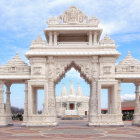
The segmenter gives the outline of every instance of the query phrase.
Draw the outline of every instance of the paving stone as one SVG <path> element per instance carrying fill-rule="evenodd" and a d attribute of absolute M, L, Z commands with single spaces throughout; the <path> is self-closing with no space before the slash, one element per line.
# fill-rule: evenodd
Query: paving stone
<path fill-rule="evenodd" d="M 16 125 L 10 127 L 6 127 L 0 128 L 0 140 L 126 140 L 139 140 L 140 138 L 140 127 L 133 126 L 132 127 L 131 122 L 125 122 L 125 126 L 123 127 L 89 127 L 84 124 L 88 123 L 84 120 L 84 121 L 77 120 L 77 121 L 70 120 L 68 121 L 60 121 L 60 125 L 56 127 L 21 127 L 21 122 L 17 122 L 16 121 Z"/>

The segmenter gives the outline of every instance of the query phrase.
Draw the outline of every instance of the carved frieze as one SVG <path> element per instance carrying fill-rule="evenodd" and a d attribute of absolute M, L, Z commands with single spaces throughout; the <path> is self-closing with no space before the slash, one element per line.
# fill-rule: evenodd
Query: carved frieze
<path fill-rule="evenodd" d="M 90 18 L 86 15 L 80 10 L 74 6 L 71 6 L 70 8 L 65 11 L 64 12 L 64 13 L 57 18 L 55 17 L 50 18 L 47 22 L 48 25 L 52 25 L 63 24 L 87 24 L 88 26 L 92 26 L 97 27 L 99 23 L 99 20 L 93 16 L 94 17 Z"/>
<path fill-rule="evenodd" d="M 84 23 L 85 20 L 89 18 L 88 17 L 82 13 L 82 11 L 78 9 L 74 6 L 71 7 L 67 10 L 61 15 L 60 14 L 59 19 L 61 19 L 63 24 L 71 24 L 80 23 Z"/>
<path fill-rule="evenodd" d="M 36 75 L 41 75 L 42 71 L 42 67 L 33 67 L 33 74 Z"/>
<path fill-rule="evenodd" d="M 131 56 L 130 52 L 129 51 L 125 59 L 122 60 L 116 67 L 116 72 L 119 73 L 140 73 L 140 62 Z"/>
<path fill-rule="evenodd" d="M 111 66 L 104 66 L 104 74 L 110 74 L 111 72 Z"/>

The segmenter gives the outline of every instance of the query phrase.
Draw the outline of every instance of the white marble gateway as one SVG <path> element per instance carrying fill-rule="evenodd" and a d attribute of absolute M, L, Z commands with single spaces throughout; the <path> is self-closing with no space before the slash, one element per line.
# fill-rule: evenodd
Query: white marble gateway
<path fill-rule="evenodd" d="M 116 48 L 115 42 L 106 34 L 103 39 L 100 39 L 103 30 L 99 26 L 99 20 L 95 17 L 89 17 L 76 7 L 72 6 L 59 16 L 50 18 L 47 22 L 48 26 L 44 31 L 44 34 L 47 40 L 44 40 L 39 36 L 31 43 L 29 51 L 27 51 L 25 55 L 30 62 L 30 66 L 21 60 L 21 58 L 17 55 L 5 65 L 0 65 L 0 126 L 12 125 L 11 113 L 10 94 L 12 94 L 10 90 L 11 85 L 15 83 L 25 83 L 25 96 L 24 117 L 23 126 L 55 126 L 58 124 L 57 119 L 57 113 L 55 89 L 56 84 L 65 76 L 65 73 L 73 67 L 78 70 L 81 76 L 90 86 L 90 94 L 88 108 L 88 122 L 89 126 L 122 126 L 123 124 L 121 111 L 120 88 L 120 83 L 134 83 L 136 87 L 136 94 L 135 111 L 133 123 L 135 125 L 140 125 L 140 103 L 139 99 L 140 69 L 140 62 L 132 57 L 130 53 L 117 65 L 116 61 L 120 55 Z M 101 114 L 101 89 L 108 89 L 108 114 Z M 42 114 L 38 114 L 37 109 L 37 94 L 40 89 L 44 89 L 44 101 Z M 6 95 L 6 108 L 4 108 L 4 92 Z M 4 85 L 6 85 L 6 92 L 4 90 Z M 71 92 L 72 96 L 75 93 Z"/>

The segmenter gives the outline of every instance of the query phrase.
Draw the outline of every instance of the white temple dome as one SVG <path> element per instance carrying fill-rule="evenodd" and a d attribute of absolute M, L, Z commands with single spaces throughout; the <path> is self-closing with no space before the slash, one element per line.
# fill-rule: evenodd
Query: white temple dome
<path fill-rule="evenodd" d="M 67 96 L 67 92 L 65 84 L 63 82 L 63 89 L 62 87 L 61 97 L 66 97 Z"/>
<path fill-rule="evenodd" d="M 72 80 L 71 82 L 70 80 L 71 84 L 69 91 L 69 96 L 75 96 L 75 91 L 74 87 L 72 83 Z"/>
<path fill-rule="evenodd" d="M 77 92 L 77 96 L 83 96 L 82 90 L 80 84 L 78 84 Z"/>

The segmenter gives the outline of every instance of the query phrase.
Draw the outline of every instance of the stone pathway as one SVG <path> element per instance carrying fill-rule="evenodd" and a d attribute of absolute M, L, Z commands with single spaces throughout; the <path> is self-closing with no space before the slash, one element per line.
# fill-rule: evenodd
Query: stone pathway
<path fill-rule="evenodd" d="M 21 127 L 21 122 L 14 122 L 14 126 L 0 128 L 0 140 L 45 140 L 94 140 L 92 139 L 99 140 L 140 140 L 140 127 L 133 126 L 132 127 L 131 122 L 125 122 L 125 126 L 123 127 L 88 127 L 87 124 L 87 120 L 59 120 L 60 123 L 59 126 L 55 127 L 35 127 L 31 128 L 27 127 Z"/>

